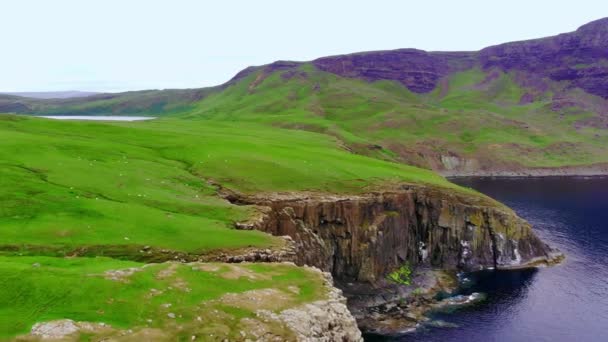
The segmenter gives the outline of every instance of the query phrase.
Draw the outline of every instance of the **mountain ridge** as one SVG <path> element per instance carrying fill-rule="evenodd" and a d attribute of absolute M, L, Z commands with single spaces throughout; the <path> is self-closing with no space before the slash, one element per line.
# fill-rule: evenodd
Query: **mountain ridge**
<path fill-rule="evenodd" d="M 222 87 L 229 85 L 244 76 L 261 68 L 268 68 L 276 70 L 294 67 L 306 63 L 311 63 L 323 70 L 328 71 L 332 69 L 326 62 L 337 59 L 341 60 L 356 57 L 363 57 L 376 56 L 381 58 L 385 55 L 405 55 L 406 57 L 419 58 L 429 57 L 436 60 L 431 62 L 438 71 L 443 71 L 447 68 L 454 72 L 462 69 L 463 65 L 444 65 L 443 63 L 449 62 L 453 64 L 459 60 L 464 60 L 465 65 L 472 66 L 474 57 L 480 58 L 487 68 L 499 64 L 492 60 L 496 58 L 492 53 L 499 49 L 503 50 L 507 47 L 517 45 L 544 42 L 552 40 L 567 40 L 575 38 L 580 34 L 595 35 L 595 39 L 589 39 L 585 42 L 591 42 L 600 47 L 597 51 L 593 49 L 594 54 L 586 58 L 608 58 L 608 17 L 592 21 L 580 26 L 577 30 L 546 37 L 537 38 L 507 42 L 489 46 L 476 51 L 428 51 L 415 48 L 401 48 L 385 50 L 378 50 L 364 51 L 319 57 L 310 61 L 298 61 L 278 60 L 267 64 L 256 66 L 249 66 L 238 72 L 228 81 L 217 86 L 185 89 L 145 90 L 114 93 L 71 91 L 58 93 L 81 93 L 87 96 L 119 96 L 126 94 L 155 91 L 161 93 L 175 91 L 192 91 Z M 0 92 L 0 100 L 6 100 L 3 95 L 13 95 L 23 97 L 17 94 L 52 94 L 56 92 Z M 422 88 L 413 88 L 429 91 L 435 89 L 423 86 Z M 368 80 L 387 79 L 393 78 L 381 78 L 369 77 Z M 415 64 L 416 60 L 404 60 L 410 64 Z M 374 61 L 377 67 L 383 61 Z M 602 93 L 604 98 L 608 97 L 608 93 Z M 508 70 L 510 65 L 501 65 Z M 2 103 L 0 103 L 0 111 L 2 111 Z M 52 98 L 41 98 L 48 100 Z M 582 46 L 588 48 L 590 46 Z"/>

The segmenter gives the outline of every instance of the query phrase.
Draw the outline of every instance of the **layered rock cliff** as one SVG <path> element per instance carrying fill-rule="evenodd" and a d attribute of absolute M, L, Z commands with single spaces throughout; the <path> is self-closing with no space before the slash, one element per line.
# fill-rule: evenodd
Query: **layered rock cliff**
<path fill-rule="evenodd" d="M 500 69 L 504 71 L 517 70 L 528 73 L 526 83 L 530 87 L 546 87 L 541 79 L 545 78 L 557 81 L 567 81 L 570 87 L 578 87 L 591 94 L 608 98 L 608 67 L 606 61 L 608 57 L 608 17 L 582 26 L 576 31 L 534 40 L 512 42 L 489 47 L 473 52 L 430 52 L 413 49 L 404 49 L 385 51 L 377 51 L 325 57 L 314 60 L 313 64 L 320 69 L 345 77 L 361 78 L 369 81 L 386 80 L 397 80 L 415 93 L 426 93 L 435 89 L 441 79 L 451 73 L 477 67 L 487 70 Z"/>
<path fill-rule="evenodd" d="M 427 266 L 444 269 L 467 269 L 520 267 L 532 263 L 549 261 L 552 257 L 552 250 L 535 235 L 528 224 L 507 208 L 486 198 L 466 195 L 420 186 L 404 185 L 388 191 L 349 196 L 336 196 L 313 194 L 282 194 L 250 196 L 227 195 L 230 200 L 244 204 L 255 204 L 263 210 L 263 215 L 254 222 L 238 225 L 242 228 L 257 229 L 276 235 L 287 235 L 292 237 L 296 244 L 296 263 L 315 266 L 332 273 L 338 281 L 374 283 L 384 278 L 387 273 L 406 263 L 415 266 Z"/>
<path fill-rule="evenodd" d="M 608 67 L 606 63 L 608 56 L 608 17 L 584 25 L 574 32 L 566 33 L 551 37 L 503 44 L 486 48 L 479 52 L 479 61 L 485 69 L 497 67 L 503 70 L 522 70 L 549 78 L 556 81 L 568 81 L 572 86 L 581 88 L 587 92 L 608 99 Z"/>
<path fill-rule="evenodd" d="M 461 52 L 432 53 L 414 49 L 398 49 L 400 50 L 368 52 L 326 57 L 317 59 L 312 63 L 319 69 L 345 77 L 361 78 L 369 81 L 388 80 L 398 81 L 415 93 L 425 93 L 434 89 L 441 78 L 452 72 L 473 67 L 475 53 Z"/>

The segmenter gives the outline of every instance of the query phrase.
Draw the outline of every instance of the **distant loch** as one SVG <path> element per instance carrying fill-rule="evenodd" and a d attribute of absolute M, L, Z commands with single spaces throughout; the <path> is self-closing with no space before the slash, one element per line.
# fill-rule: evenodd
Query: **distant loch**
<path fill-rule="evenodd" d="M 77 120 L 98 121 L 139 121 L 150 120 L 155 119 L 155 117 L 135 116 L 82 116 L 60 115 L 54 115 L 50 116 L 36 116 L 38 117 L 51 119 L 64 120 Z"/>

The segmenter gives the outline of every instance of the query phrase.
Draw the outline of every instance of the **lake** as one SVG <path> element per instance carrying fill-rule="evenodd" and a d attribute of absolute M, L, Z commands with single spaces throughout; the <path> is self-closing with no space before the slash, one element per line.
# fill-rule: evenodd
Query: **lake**
<path fill-rule="evenodd" d="M 76 120 L 99 121 L 137 121 L 150 120 L 155 119 L 155 117 L 133 116 L 81 116 L 59 115 L 51 115 L 49 116 L 37 116 L 43 118 L 63 120 Z"/>
<path fill-rule="evenodd" d="M 515 271 L 486 271 L 470 275 L 471 285 L 460 290 L 464 294 L 482 292 L 487 294 L 486 300 L 474 306 L 461 309 L 451 313 L 436 313 L 433 318 L 447 323 L 444 328 L 423 328 L 414 333 L 389 339 L 399 341 L 465 341 L 469 342 L 504 341 L 608 341 L 608 178 L 541 178 L 523 179 L 462 178 L 454 179 L 456 183 L 473 188 L 505 203 L 533 225 L 538 235 L 548 243 L 561 249 L 566 255 L 566 259 L 561 265 L 545 268 Z"/>

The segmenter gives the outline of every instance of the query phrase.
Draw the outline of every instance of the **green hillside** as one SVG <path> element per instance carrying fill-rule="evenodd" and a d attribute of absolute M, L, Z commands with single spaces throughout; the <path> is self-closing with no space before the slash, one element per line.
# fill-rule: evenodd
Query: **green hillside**
<path fill-rule="evenodd" d="M 426 93 L 415 93 L 399 82 L 390 80 L 371 81 L 340 76 L 319 70 L 313 63 L 281 63 L 249 68 L 221 87 L 187 90 L 144 91 L 119 94 L 102 94 L 87 98 L 56 100 L 39 100 L 0 96 L 0 111 L 43 114 L 98 115 L 154 115 L 223 122 L 251 123 L 321 133 L 337 138 L 347 148 L 359 154 L 440 171 L 514 171 L 538 168 L 557 168 L 608 163 L 608 154 L 604 147 L 608 140 L 607 120 L 604 114 L 608 105 L 607 100 L 573 87 L 567 82 L 557 82 L 519 70 L 503 71 L 497 68 L 484 69 L 474 65 L 461 71 L 449 73 L 438 81 L 434 90 Z"/>
<path fill-rule="evenodd" d="M 439 80 L 433 91 L 417 94 L 395 80 L 366 80 L 341 76 L 322 71 L 313 63 L 276 62 L 267 66 L 248 68 L 222 86 L 204 89 L 148 91 L 97 95 L 86 98 L 54 100 L 41 100 L 0 96 L 0 111 L 37 114 L 102 115 L 140 115 L 169 116 L 218 122 L 245 122 L 322 133 L 336 138 L 352 151 L 364 155 L 440 171 L 514 171 L 538 168 L 558 168 L 608 163 L 608 154 L 604 147 L 608 140 L 608 120 L 605 116 L 608 100 L 574 87 L 568 82 L 559 82 L 522 70 L 505 71 L 498 68 L 482 68 L 476 64 L 448 73 Z"/>
<path fill-rule="evenodd" d="M 373 82 L 341 77 L 318 70 L 312 64 L 303 64 L 295 70 L 266 72 L 263 67 L 220 92 L 211 95 L 199 102 L 181 117 L 226 121 L 252 122 L 275 126 L 323 133 L 336 137 L 352 150 L 361 154 L 441 170 L 450 166 L 441 162 L 447 157 L 474 161 L 476 168 L 557 167 L 608 162 L 608 153 L 604 147 L 608 140 L 608 131 L 590 124 L 599 114 L 574 105 L 554 110 L 552 91 L 564 91 L 559 83 L 553 84 L 554 88 L 534 96 L 534 100 L 528 103 L 520 102 L 523 95 L 537 90 L 523 86 L 518 81 L 519 74 L 474 69 L 449 75 L 431 94 L 415 94 L 396 81 L 379 81 Z M 604 101 L 574 89 L 567 92 L 590 103 Z"/>

